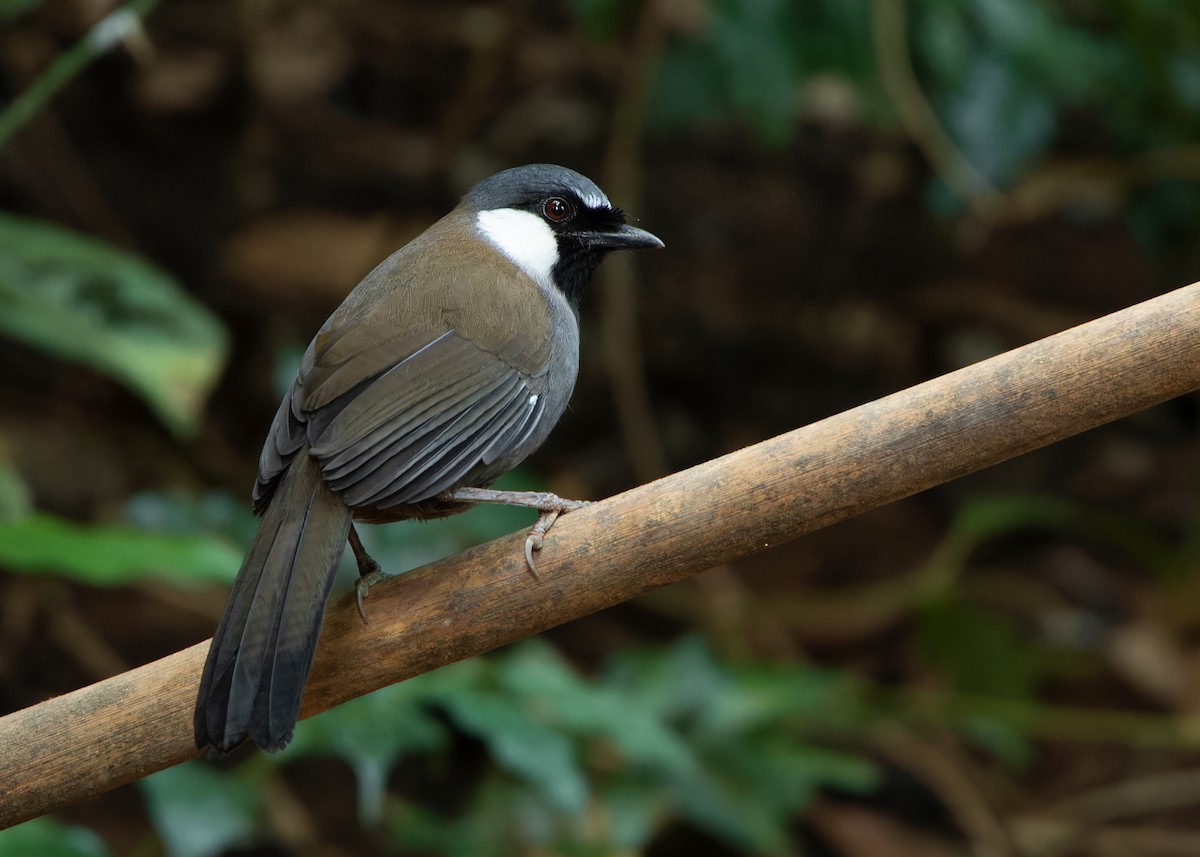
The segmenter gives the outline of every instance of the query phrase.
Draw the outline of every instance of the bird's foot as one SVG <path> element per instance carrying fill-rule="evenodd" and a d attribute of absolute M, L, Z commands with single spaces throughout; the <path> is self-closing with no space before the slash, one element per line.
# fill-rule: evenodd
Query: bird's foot
<path fill-rule="evenodd" d="M 484 488 L 463 487 L 444 493 L 439 499 L 454 502 L 487 502 L 536 509 L 539 515 L 525 542 L 525 556 L 530 573 L 536 578 L 538 574 L 534 554 L 542 549 L 544 537 L 560 515 L 590 505 L 592 501 L 582 501 L 563 498 L 550 492 L 516 491 L 507 491 Z"/>
<path fill-rule="evenodd" d="M 359 572 L 359 576 L 355 583 L 357 607 L 361 619 L 364 624 L 368 624 L 364 606 L 364 599 L 368 596 L 370 587 L 375 584 L 390 576 L 383 572 L 379 564 L 367 552 L 361 541 L 356 529 L 352 525 L 348 537 L 349 544 L 354 554 Z"/>
<path fill-rule="evenodd" d="M 392 576 L 382 571 L 376 563 L 375 571 L 360 575 L 355 582 L 356 599 L 358 611 L 363 624 L 370 624 L 365 612 L 364 601 L 368 596 L 371 586 Z"/>
<path fill-rule="evenodd" d="M 524 549 L 528 570 L 535 579 L 539 577 L 533 553 L 542 549 L 544 536 L 553 524 L 562 513 L 556 510 L 540 511 L 539 516 L 530 531 L 525 542 Z"/>

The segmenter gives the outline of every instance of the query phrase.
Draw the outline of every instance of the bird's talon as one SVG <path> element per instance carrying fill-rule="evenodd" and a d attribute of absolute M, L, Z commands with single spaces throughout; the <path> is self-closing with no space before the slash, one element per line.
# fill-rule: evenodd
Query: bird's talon
<path fill-rule="evenodd" d="M 541 538 L 537 538 L 531 533 L 527 538 L 525 542 L 525 556 L 527 563 L 527 567 L 530 573 L 535 579 L 539 577 L 534 558 L 534 552 L 540 550 L 542 546 Z"/>
<path fill-rule="evenodd" d="M 388 575 L 377 569 L 376 571 L 363 575 L 356 579 L 355 583 L 356 599 L 358 611 L 361 619 L 364 625 L 370 624 L 365 612 L 364 601 L 368 596 L 370 588 L 373 584 L 385 579 Z"/>
<path fill-rule="evenodd" d="M 364 625 L 368 625 L 369 621 L 366 615 L 364 605 L 364 599 L 367 593 L 368 587 L 364 585 L 364 578 L 360 577 L 355 583 L 357 608 L 360 618 Z"/>

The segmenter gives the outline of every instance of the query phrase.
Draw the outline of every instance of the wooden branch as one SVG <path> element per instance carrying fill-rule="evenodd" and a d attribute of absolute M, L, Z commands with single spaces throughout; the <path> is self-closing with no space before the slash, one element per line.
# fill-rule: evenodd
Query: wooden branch
<path fill-rule="evenodd" d="M 501 538 L 376 586 L 367 602 L 371 625 L 362 625 L 349 596 L 331 604 L 301 714 L 306 717 L 396 681 L 482 653 L 724 563 L 1172 398 L 1200 388 L 1200 287 L 1199 283 L 619 495 L 565 516 L 555 525 L 539 558 L 540 579 L 527 574 L 522 551 L 524 532 Z M 191 733 L 192 706 L 208 642 L 202 643 L 150 664 L 0 719 L 0 828 L 73 803 L 195 756 Z"/>

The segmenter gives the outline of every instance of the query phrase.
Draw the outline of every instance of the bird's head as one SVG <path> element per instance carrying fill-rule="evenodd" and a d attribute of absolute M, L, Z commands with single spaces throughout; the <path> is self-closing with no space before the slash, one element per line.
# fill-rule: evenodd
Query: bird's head
<path fill-rule="evenodd" d="M 533 164 L 502 171 L 474 185 L 463 201 L 475 213 L 476 227 L 481 235 L 537 282 L 557 287 L 574 308 L 602 257 L 611 250 L 663 248 L 663 242 L 648 231 L 627 224 L 620 208 L 614 208 L 605 194 L 592 180 L 568 168 L 546 164 Z"/>

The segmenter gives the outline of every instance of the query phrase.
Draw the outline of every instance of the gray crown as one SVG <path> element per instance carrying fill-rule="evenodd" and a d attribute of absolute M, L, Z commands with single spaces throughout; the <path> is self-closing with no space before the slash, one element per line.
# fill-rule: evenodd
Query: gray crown
<path fill-rule="evenodd" d="M 566 193 L 574 195 L 586 206 L 593 209 L 612 208 L 609 199 L 593 181 L 572 169 L 552 164 L 532 164 L 505 170 L 479 182 L 464 197 L 474 209 L 481 211 L 523 206 L 547 197 Z"/>

